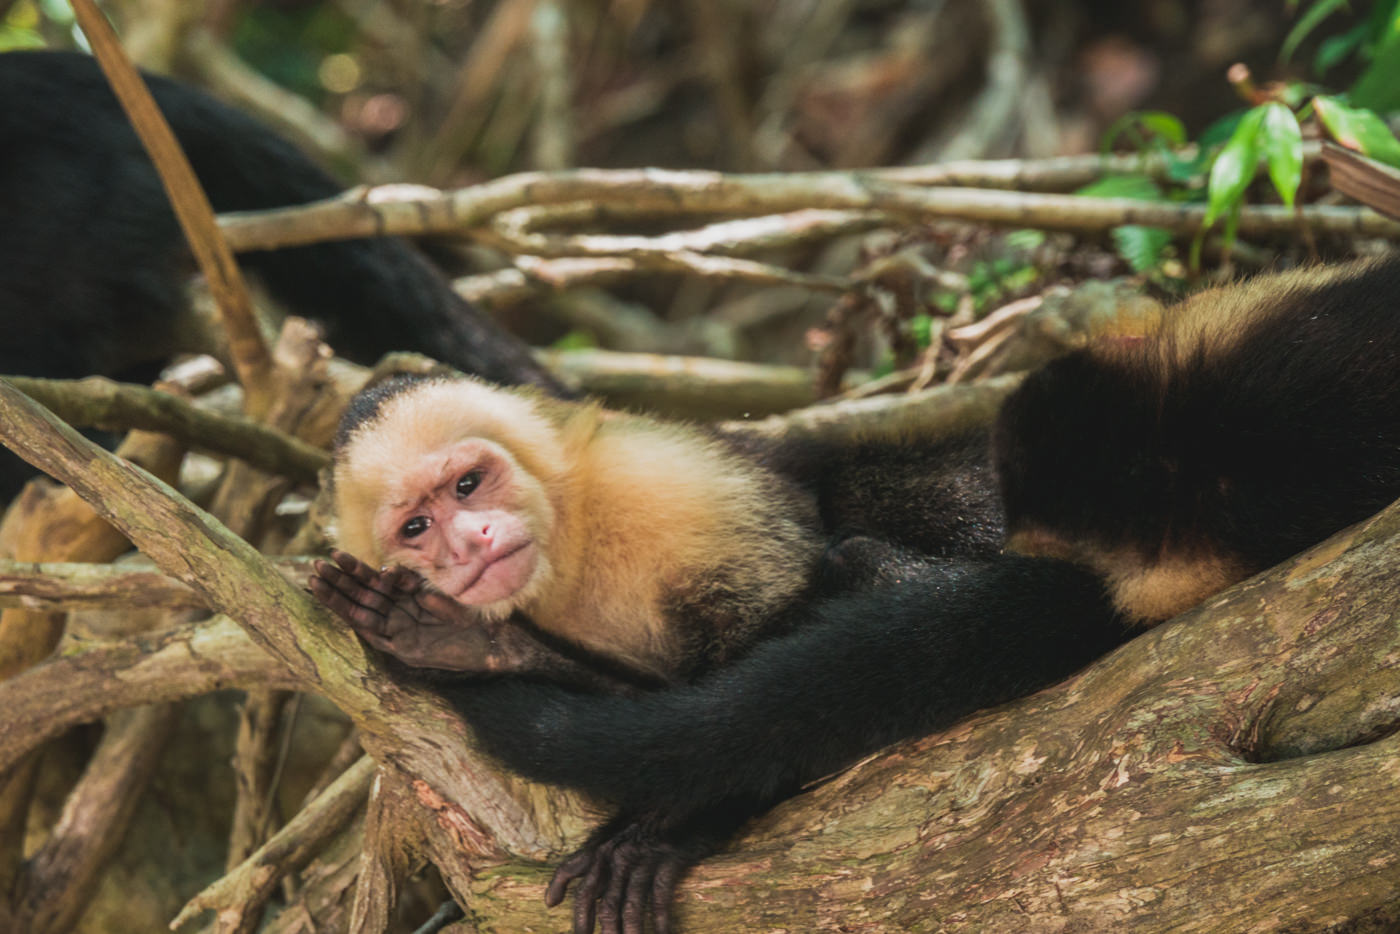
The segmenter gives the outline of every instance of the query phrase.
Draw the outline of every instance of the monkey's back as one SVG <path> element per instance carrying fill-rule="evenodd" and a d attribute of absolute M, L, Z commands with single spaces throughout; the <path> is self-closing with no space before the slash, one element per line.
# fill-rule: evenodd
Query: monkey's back
<path fill-rule="evenodd" d="M 1004 406 L 995 434 L 997 462 L 1012 534 L 1095 564 L 1114 583 L 1152 569 L 1165 574 L 1154 587 L 1186 592 L 1194 575 L 1210 590 L 1266 568 L 1378 510 L 1400 494 L 1400 258 L 1260 277 L 1245 284 L 1203 292 L 1165 313 L 1159 332 L 1144 339 L 1104 341 L 1062 358 L 1031 375 Z"/>

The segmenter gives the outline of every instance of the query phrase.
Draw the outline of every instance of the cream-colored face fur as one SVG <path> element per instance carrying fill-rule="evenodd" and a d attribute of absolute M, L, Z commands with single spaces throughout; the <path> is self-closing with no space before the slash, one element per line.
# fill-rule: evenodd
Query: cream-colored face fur
<path fill-rule="evenodd" d="M 418 571 L 438 589 L 491 618 L 501 617 L 537 595 L 550 581 L 555 509 L 547 487 L 562 460 L 554 428 L 528 400 L 469 381 L 417 385 L 386 401 L 375 419 L 362 426 L 343 447 L 334 470 L 339 546 L 375 564 L 404 566 Z"/>

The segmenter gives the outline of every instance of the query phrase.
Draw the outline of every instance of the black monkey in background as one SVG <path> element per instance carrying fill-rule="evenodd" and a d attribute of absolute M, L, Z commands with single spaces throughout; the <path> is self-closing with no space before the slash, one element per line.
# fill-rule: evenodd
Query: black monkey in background
<path fill-rule="evenodd" d="M 659 931 L 669 931 L 671 893 L 686 867 L 714 850 L 745 820 L 810 782 L 898 740 L 944 728 L 962 717 L 1057 681 L 1127 638 L 1123 619 L 1153 624 L 1375 512 L 1400 495 L 1400 258 L 1290 272 L 1204 292 L 1169 310 L 1143 335 L 1106 338 L 1035 371 L 1004 404 L 993 433 L 992 449 L 1012 546 L 1041 555 L 913 557 L 903 580 L 823 600 L 790 633 L 765 640 L 738 660 L 664 691 L 602 695 L 515 677 L 434 685 L 468 718 L 487 749 L 524 775 L 581 789 L 618 806 L 618 813 L 557 871 L 546 898 L 556 904 L 576 880 L 574 929 L 640 932 L 649 915 Z M 897 565 L 876 555 L 877 568 Z"/>
<path fill-rule="evenodd" d="M 95 374 L 149 380 L 168 356 L 180 348 L 179 321 L 186 307 L 185 284 L 194 267 L 158 176 L 94 59 L 74 51 L 16 51 L 0 56 L 0 373 L 69 378 Z M 527 347 L 453 292 L 443 275 L 407 241 L 396 238 L 369 238 L 242 254 L 239 263 L 257 274 L 277 300 L 296 313 L 323 322 L 338 353 L 368 363 L 390 350 L 421 351 L 459 369 L 507 384 L 532 383 L 559 394 L 563 389 L 531 356 Z M 146 80 L 216 211 L 257 210 L 298 204 L 335 196 L 345 187 L 312 163 L 304 154 L 254 119 L 194 88 L 149 74 Z M 11 496 L 31 472 L 9 453 L 0 456 L 0 499 Z"/>

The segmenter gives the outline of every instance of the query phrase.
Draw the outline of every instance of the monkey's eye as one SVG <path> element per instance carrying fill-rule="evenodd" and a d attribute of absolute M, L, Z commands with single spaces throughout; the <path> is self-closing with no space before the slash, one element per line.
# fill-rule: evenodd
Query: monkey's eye
<path fill-rule="evenodd" d="M 475 469 L 462 476 L 457 482 L 456 491 L 457 496 L 464 499 L 470 495 L 480 485 L 485 472 L 479 469 Z"/>
<path fill-rule="evenodd" d="M 431 523 L 429 518 L 425 516 L 415 516 L 406 521 L 401 528 L 400 533 L 403 538 L 408 539 L 415 538 L 427 531 Z"/>

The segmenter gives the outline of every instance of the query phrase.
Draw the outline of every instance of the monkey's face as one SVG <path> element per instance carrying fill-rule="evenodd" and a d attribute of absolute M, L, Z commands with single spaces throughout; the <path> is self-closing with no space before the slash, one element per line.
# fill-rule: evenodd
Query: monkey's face
<path fill-rule="evenodd" d="M 402 472 L 376 511 L 373 529 L 385 562 L 415 569 L 439 590 L 493 618 L 505 615 L 535 595 L 549 576 L 548 546 L 554 513 L 541 483 L 523 469 L 505 448 L 482 438 L 468 438 L 422 456 Z"/>

